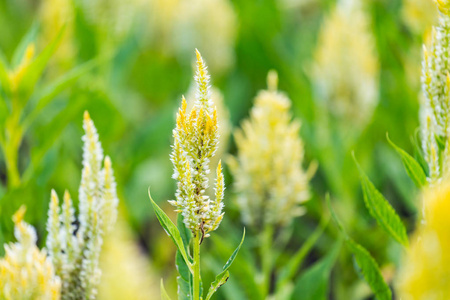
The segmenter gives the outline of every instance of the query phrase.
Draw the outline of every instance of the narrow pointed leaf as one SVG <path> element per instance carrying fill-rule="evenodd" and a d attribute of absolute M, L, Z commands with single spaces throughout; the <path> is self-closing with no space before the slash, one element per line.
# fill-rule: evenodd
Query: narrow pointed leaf
<path fill-rule="evenodd" d="M 385 282 L 382 276 L 377 263 L 366 249 L 351 239 L 350 238 L 346 240 L 346 244 L 349 249 L 353 254 L 363 276 L 371 288 L 375 295 L 378 300 L 391 300 L 392 296 L 391 291 L 389 287 Z"/>
<path fill-rule="evenodd" d="M 7 95 L 8 94 L 10 93 L 11 85 L 8 73 L 9 72 L 8 65 L 5 58 L 4 59 L 3 53 L 0 53 L 0 85 Z"/>
<path fill-rule="evenodd" d="M 63 35 L 65 31 L 65 25 L 59 31 L 57 35 L 45 49 L 26 67 L 25 72 L 22 79 L 19 84 L 19 91 L 23 94 L 23 98 L 27 101 L 31 94 L 37 82 L 41 76 L 49 60 L 59 45 L 62 39 Z"/>
<path fill-rule="evenodd" d="M 244 241 L 245 237 L 245 227 L 244 230 L 242 238 L 240 243 L 236 249 L 234 251 L 226 263 L 223 268 L 223 271 L 216 276 L 215 280 L 211 284 L 210 288 L 206 297 L 205 300 L 209 300 L 219 287 L 226 283 L 229 277 L 229 273 L 228 270 L 231 265 L 235 259 Z"/>
<path fill-rule="evenodd" d="M 15 50 L 11 61 L 11 67 L 16 68 L 21 62 L 28 46 L 31 44 L 29 43 L 35 42 L 38 34 L 38 31 L 39 27 L 37 23 L 34 23 L 27 33 L 23 37 L 18 45 Z"/>
<path fill-rule="evenodd" d="M 370 213 L 376 220 L 380 226 L 384 229 L 396 240 L 401 244 L 408 247 L 408 238 L 406 229 L 400 218 L 392 207 L 382 194 L 377 190 L 373 184 L 365 174 L 355 159 L 355 162 L 359 170 L 364 197 L 364 201 Z"/>
<path fill-rule="evenodd" d="M 402 162 L 405 168 L 408 175 L 413 181 L 418 188 L 420 188 L 427 185 L 427 180 L 426 175 L 423 169 L 417 161 L 410 155 L 405 151 L 396 145 L 390 140 L 388 135 L 386 135 L 388 141 L 401 157 Z"/>
<path fill-rule="evenodd" d="M 158 219 L 161 225 L 174 242 L 180 252 L 188 267 L 191 273 L 193 273 L 193 270 L 187 254 L 179 231 L 175 225 L 159 206 L 155 203 L 151 196 L 149 188 L 148 192 L 151 203 Z"/>
<path fill-rule="evenodd" d="M 347 247 L 354 256 L 356 262 L 360 269 L 359 272 L 361 272 L 364 278 L 371 288 L 375 295 L 378 300 L 391 300 L 392 298 L 391 291 L 382 276 L 377 263 L 376 262 L 365 248 L 357 243 L 346 233 L 333 208 L 332 208 L 330 199 L 327 195 L 327 203 L 329 207 L 331 214 L 339 229 L 344 236 L 346 245 Z"/>
<path fill-rule="evenodd" d="M 54 98 L 60 93 L 67 88 L 74 84 L 80 77 L 88 72 L 97 66 L 101 63 L 101 59 L 93 59 L 71 70 L 51 84 L 40 91 L 36 93 L 36 98 L 33 94 L 32 106 L 34 106 L 30 114 L 26 118 L 24 127 L 26 128 L 30 126 L 31 124 L 46 106 L 51 103 Z"/>
<path fill-rule="evenodd" d="M 297 299 L 300 294 L 303 300 L 324 300 L 328 299 L 329 284 L 331 271 L 338 256 L 342 243 L 342 239 L 335 244 L 335 245 L 327 255 L 304 272 L 297 281 L 294 288 L 291 299 Z"/>
<path fill-rule="evenodd" d="M 277 284 L 277 290 L 283 288 L 283 286 L 289 283 L 294 277 L 301 265 L 303 261 L 315 244 L 322 234 L 329 220 L 329 216 L 328 218 L 323 217 L 319 225 L 315 230 L 308 238 L 302 246 L 293 256 L 288 262 L 285 267 L 281 270 L 279 278 Z"/>
<path fill-rule="evenodd" d="M 190 300 L 193 294 L 192 275 L 189 270 L 189 268 L 182 256 L 179 250 L 177 250 L 176 257 L 176 264 L 179 275 L 177 278 L 178 292 L 178 300 Z M 183 222 L 183 218 L 181 214 L 178 214 L 177 221 L 177 226 L 187 254 L 189 250 L 189 245 L 191 237 L 191 233 L 189 229 L 187 229 Z"/>

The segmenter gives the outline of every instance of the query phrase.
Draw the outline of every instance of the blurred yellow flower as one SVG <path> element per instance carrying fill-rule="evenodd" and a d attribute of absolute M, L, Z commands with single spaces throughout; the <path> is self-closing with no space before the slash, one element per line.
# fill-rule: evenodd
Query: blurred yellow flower
<path fill-rule="evenodd" d="M 315 54 L 315 63 L 313 67 L 313 75 L 317 95 L 333 115 L 342 120 L 346 120 L 352 127 L 365 125 L 370 119 L 374 109 L 378 102 L 378 79 L 379 67 L 375 49 L 375 42 L 370 27 L 370 20 L 362 7 L 360 1 L 338 1 L 337 5 L 324 22 L 321 29 L 318 42 L 318 47 Z"/>
<path fill-rule="evenodd" d="M 398 289 L 402 300 L 439 300 L 450 299 L 450 220 L 449 216 L 450 206 L 450 182 L 447 181 L 426 191 L 423 196 L 424 208 L 424 220 L 419 224 L 417 229 L 412 238 L 412 243 L 403 262 L 398 285 Z"/>
<path fill-rule="evenodd" d="M 16 300 L 20 299 L 27 300 L 55 300 L 60 299 L 60 295 L 61 283 L 59 277 L 56 276 L 53 266 L 45 250 L 40 251 L 36 245 L 37 238 L 35 230 L 32 226 L 26 223 L 23 219 L 25 212 L 25 208 L 23 205 L 13 217 L 15 228 L 14 234 L 18 242 L 5 245 L 6 256 L 0 260 L 0 299 L 11 300 Z"/>
<path fill-rule="evenodd" d="M 431 0 L 403 0 L 402 13 L 403 19 L 410 28 L 417 34 L 422 35 L 429 28 L 430 24 L 435 24 L 438 18 L 438 13 L 436 7 Z"/>
<path fill-rule="evenodd" d="M 130 299 L 137 300 L 152 299 L 159 294 L 158 280 L 156 282 L 151 273 L 150 265 L 147 258 L 138 246 L 129 227 L 123 220 L 119 219 L 113 229 L 114 234 L 106 236 L 104 243 L 100 260 L 100 267 L 102 270 L 102 279 L 99 288 L 98 300 L 117 300 Z"/>
<path fill-rule="evenodd" d="M 233 65 L 234 61 L 234 44 L 237 28 L 237 22 L 235 13 L 229 0 L 152 0 L 150 4 L 150 28 L 153 32 L 154 37 L 158 44 L 163 46 L 165 51 L 174 53 L 180 57 L 180 61 L 186 59 L 194 48 L 202 49 L 203 56 L 208 57 L 208 64 L 214 74 L 223 72 Z"/>
<path fill-rule="evenodd" d="M 41 41 L 45 44 L 55 39 L 60 29 L 65 25 L 65 30 L 64 35 L 57 50 L 50 61 L 50 69 L 62 70 L 64 71 L 70 69 L 74 64 L 76 51 L 74 43 L 74 23 L 74 14 L 75 16 L 73 0 L 42 0 L 40 6 L 39 17 L 42 33 L 40 36 Z"/>
<path fill-rule="evenodd" d="M 235 139 L 238 150 L 237 156 L 229 159 L 229 165 L 235 180 L 234 188 L 238 195 L 238 203 L 244 223 L 256 226 L 287 224 L 294 217 L 304 214 L 304 208 L 298 205 L 309 199 L 308 182 L 309 176 L 303 171 L 302 166 L 304 152 L 303 143 L 299 136 L 300 124 L 299 120 L 292 120 L 292 116 L 289 111 L 291 104 L 290 100 L 282 93 L 277 90 L 277 74 L 272 70 L 268 76 L 268 90 L 260 91 L 256 97 L 254 106 L 250 113 L 250 118 L 242 123 L 242 128 L 235 131 Z"/>

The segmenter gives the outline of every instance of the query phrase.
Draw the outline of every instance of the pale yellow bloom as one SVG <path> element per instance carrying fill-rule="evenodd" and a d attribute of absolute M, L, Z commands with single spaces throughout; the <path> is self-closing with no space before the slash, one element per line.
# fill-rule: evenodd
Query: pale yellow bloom
<path fill-rule="evenodd" d="M 191 111 L 187 113 L 187 103 L 183 96 L 181 107 L 177 115 L 177 124 L 173 132 L 174 142 L 172 149 L 171 160 L 174 166 L 174 173 L 172 177 L 177 181 L 176 199 L 169 202 L 177 207 L 177 211 L 182 214 L 185 225 L 195 234 L 200 230 L 203 237 L 207 237 L 208 233 L 217 229 L 222 219 L 224 181 L 220 161 L 217 167 L 217 174 L 215 187 L 216 195 L 213 201 L 206 192 L 209 187 L 210 159 L 214 157 L 218 147 L 219 135 L 217 112 L 212 99 L 207 68 L 199 52 L 197 50 L 197 70 L 195 78 L 197 85 L 195 103 Z"/>
<path fill-rule="evenodd" d="M 354 0 L 341 0 L 325 19 L 320 32 L 318 42 L 318 47 L 315 53 L 315 63 L 313 69 L 313 77 L 317 96 L 333 115 L 355 128 L 365 125 L 370 119 L 374 109 L 378 102 L 378 79 L 379 67 L 375 49 L 375 42 L 371 31 L 370 20 L 362 6 L 361 1 Z"/>
<path fill-rule="evenodd" d="M 438 18 L 438 13 L 436 7 L 431 0 L 403 0 L 402 12 L 402 17 L 408 26 L 417 34 L 421 35 L 429 28 L 430 24 L 435 24 Z"/>
<path fill-rule="evenodd" d="M 137 240 L 134 239 L 131 230 L 123 220 L 119 219 L 113 229 L 114 234 L 106 236 L 103 247 L 100 260 L 100 265 L 103 274 L 99 289 L 98 300 L 121 300 L 125 299 L 142 300 L 155 298 L 155 295 L 159 295 L 158 281 L 153 276 L 151 272 L 151 268 L 147 258 L 143 250 L 138 247 Z"/>
<path fill-rule="evenodd" d="M 304 214 L 304 209 L 300 204 L 309 199 L 308 184 L 308 175 L 303 171 L 302 167 L 304 152 L 304 147 L 299 135 L 300 129 L 300 122 L 292 119 L 290 112 L 291 102 L 285 95 L 277 90 L 277 73 L 271 72 L 268 77 L 268 90 L 259 91 L 250 114 L 250 118 L 242 123 L 242 129 L 235 130 L 235 138 L 238 150 L 237 157 L 230 159 L 229 163 L 235 182 L 235 190 L 238 195 L 238 203 L 244 223 L 256 226 L 267 224 L 286 224 L 294 217 Z"/>
<path fill-rule="evenodd" d="M 230 115 L 228 110 L 224 102 L 224 97 L 220 90 L 212 85 L 211 90 L 211 98 L 217 111 L 218 126 L 219 134 L 219 138 L 218 142 L 220 146 L 216 151 L 216 155 L 212 157 L 210 161 L 212 165 L 218 165 L 220 158 L 224 156 L 227 150 L 229 144 L 229 140 L 231 133 L 231 128 Z M 192 84 L 189 90 L 186 98 L 188 111 L 192 109 L 195 103 L 195 84 Z M 216 174 L 210 173 L 209 178 L 212 182 Z"/>
<path fill-rule="evenodd" d="M 450 15 L 450 1 L 448 0 L 434 0 L 434 1 L 438 8 L 441 13 L 448 16 Z"/>
<path fill-rule="evenodd" d="M 158 46 L 164 46 L 164 53 L 172 53 L 178 56 L 180 60 L 185 60 L 190 54 L 193 48 L 197 47 L 202 50 L 203 55 L 208 58 L 208 64 L 210 68 L 215 74 L 225 72 L 234 62 L 234 46 L 237 29 L 237 19 L 232 5 L 229 0 L 150 0 L 150 29 Z"/>
<path fill-rule="evenodd" d="M 447 181 L 425 191 L 423 198 L 424 210 L 424 219 L 420 223 L 411 240 L 411 245 L 403 262 L 398 283 L 398 289 L 400 293 L 400 299 L 405 300 L 443 300 L 450 299 L 450 220 L 449 216 L 450 206 L 450 182 Z"/>
<path fill-rule="evenodd" d="M 0 260 L 0 299 L 9 300 L 56 300 L 60 298 L 61 281 L 56 275 L 52 264 L 45 250 L 40 251 L 36 245 L 37 238 L 35 229 L 24 221 L 25 208 L 23 205 L 13 217 L 15 228 L 14 234 L 18 242 L 5 245 L 6 256 Z"/>
<path fill-rule="evenodd" d="M 93 122 L 87 112 L 85 111 L 83 125 L 85 132 L 83 139 L 83 164 L 82 177 L 79 192 L 79 213 L 78 217 L 79 225 L 75 227 L 75 210 L 69 193 L 66 190 L 61 210 L 56 192 L 52 191 L 51 201 L 48 214 L 47 229 L 48 233 L 47 244 L 49 255 L 62 282 L 62 299 L 95 299 L 97 294 L 97 287 L 100 281 L 101 273 L 99 266 L 99 259 L 104 235 L 110 231 L 116 220 L 118 200 L 116 192 L 116 186 L 110 159 L 107 157 L 103 160 L 103 150 L 100 143 L 98 134 Z"/>

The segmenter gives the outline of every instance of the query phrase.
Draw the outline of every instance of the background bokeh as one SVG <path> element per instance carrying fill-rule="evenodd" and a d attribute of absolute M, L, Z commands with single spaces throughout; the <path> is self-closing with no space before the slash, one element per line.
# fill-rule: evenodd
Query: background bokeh
<path fill-rule="evenodd" d="M 174 220 L 173 208 L 164 200 L 173 199 L 176 188 L 169 156 L 176 111 L 182 94 L 189 95 L 194 71 L 194 49 L 198 48 L 209 67 L 212 83 L 223 96 L 224 110 L 232 131 L 247 116 L 257 92 L 266 88 L 267 72 L 272 69 L 278 72 L 280 90 L 285 92 L 292 101 L 291 113 L 302 123 L 301 132 L 305 150 L 304 168 L 316 161 L 319 166 L 310 184 L 311 198 L 306 204 L 307 213 L 290 224 L 291 235 L 278 260 L 282 265 L 305 242 L 328 212 L 324 199 L 329 192 L 334 205 L 349 233 L 370 252 L 379 263 L 388 283 L 393 283 L 392 271 L 399 262 L 400 248 L 370 217 L 364 205 L 356 166 L 352 158 L 352 151 L 370 178 L 400 214 L 410 231 L 415 227 L 417 190 L 407 176 L 397 155 L 386 139 L 386 133 L 398 145 L 411 154 L 417 153 L 418 108 L 420 100 L 421 46 L 438 14 L 431 0 L 249 0 L 0 0 L 0 49 L 8 62 L 27 31 L 36 29 L 35 40 L 37 53 L 51 42 L 65 25 L 64 35 L 36 88 L 47 86 L 72 69 L 92 59 L 100 59 L 100 63 L 59 94 L 42 112 L 26 132 L 19 153 L 19 170 L 23 177 L 19 187 L 8 187 L 4 155 L 0 155 L 0 244 L 13 240 L 11 214 L 23 203 L 28 207 L 27 220 L 37 228 L 41 247 L 45 237 L 45 221 L 52 187 L 60 194 L 67 188 L 75 200 L 81 176 L 82 113 L 88 110 L 98 130 L 104 151 L 112 158 L 120 198 L 121 236 L 107 243 L 108 248 L 122 247 L 130 254 L 116 253 L 123 259 L 141 253 L 148 266 L 136 262 L 136 274 L 146 273 L 149 283 L 141 288 L 153 290 L 154 299 L 158 298 L 159 278 L 163 277 L 170 295 L 176 292 L 175 248 L 156 220 L 147 195 L 149 185 L 153 197 Z M 226 169 L 225 219 L 219 229 L 204 244 L 204 281 L 211 280 L 239 240 L 243 227 L 232 186 L 233 178 Z M 342 250 L 330 281 L 330 299 L 370 299 L 371 291 L 355 271 L 351 256 Z M 246 282 L 246 273 L 239 269 L 240 263 L 252 255 L 253 235 L 249 233 L 241 255 L 230 270 L 231 278 L 218 292 L 217 299 L 258 299 Z M 339 234 L 331 221 L 298 271 L 299 275 L 329 251 Z M 221 157 L 237 153 L 233 135 L 221 142 Z M 113 264 L 115 259 L 109 255 L 105 261 Z"/>

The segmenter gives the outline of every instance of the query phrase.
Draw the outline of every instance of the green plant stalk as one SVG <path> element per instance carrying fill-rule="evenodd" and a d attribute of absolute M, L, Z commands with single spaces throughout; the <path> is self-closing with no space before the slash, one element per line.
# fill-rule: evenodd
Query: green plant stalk
<path fill-rule="evenodd" d="M 193 241 L 193 265 L 194 269 L 193 280 L 193 300 L 200 300 L 200 282 L 201 278 L 200 271 L 200 231 L 199 231 L 195 233 Z"/>
<path fill-rule="evenodd" d="M 272 272 L 273 260 L 272 248 L 273 246 L 273 235 L 274 229 L 272 225 L 266 223 L 262 237 L 262 241 L 260 250 L 262 270 L 262 274 L 263 276 L 261 285 L 263 293 L 265 296 L 269 295 L 270 289 L 270 281 Z"/>
<path fill-rule="evenodd" d="M 18 168 L 18 154 L 23 135 L 23 131 L 20 125 L 20 119 L 22 108 L 18 99 L 14 98 L 12 102 L 13 106 L 11 115 L 6 122 L 6 137 L 4 147 L 4 151 L 7 171 L 8 181 L 8 187 L 13 188 L 18 187 L 21 181 L 20 174 Z"/>

